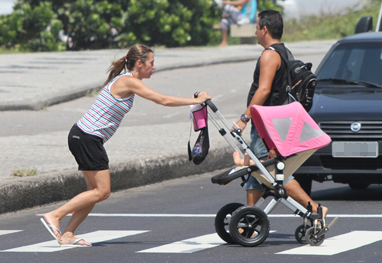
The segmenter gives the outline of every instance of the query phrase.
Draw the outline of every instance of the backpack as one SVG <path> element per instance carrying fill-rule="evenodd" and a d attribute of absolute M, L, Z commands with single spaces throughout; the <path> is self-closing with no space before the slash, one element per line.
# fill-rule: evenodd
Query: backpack
<path fill-rule="evenodd" d="M 287 48 L 287 57 L 272 47 L 269 47 L 269 49 L 276 51 L 284 61 L 286 64 L 287 69 L 286 69 L 284 78 L 285 80 L 285 85 L 280 89 L 279 94 L 278 101 L 278 105 L 284 105 L 296 101 L 300 102 L 306 111 L 308 111 L 311 109 L 313 102 L 313 97 L 316 84 L 317 80 L 315 75 L 311 72 L 312 63 L 305 63 L 299 60 L 295 60 L 291 52 Z"/>

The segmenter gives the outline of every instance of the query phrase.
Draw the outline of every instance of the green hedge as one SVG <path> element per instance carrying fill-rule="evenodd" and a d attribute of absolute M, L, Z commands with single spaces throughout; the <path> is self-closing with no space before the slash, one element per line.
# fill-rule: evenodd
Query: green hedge
<path fill-rule="evenodd" d="M 19 50 L 46 51 L 44 50 L 55 51 L 64 50 L 66 43 L 59 40 L 58 33 L 62 28 L 67 35 L 72 37 L 74 49 L 127 47 L 137 43 L 143 43 L 149 45 L 164 45 L 169 47 L 205 45 L 218 39 L 220 32 L 212 30 L 212 26 L 220 20 L 220 11 L 212 0 L 76 0 L 66 1 L 52 0 L 48 1 L 28 0 L 19 0 L 15 3 L 13 14 L 0 16 L 0 46 L 10 49 Z"/>
<path fill-rule="evenodd" d="M 215 45 L 220 43 L 221 37 L 220 31 L 212 29 L 214 24 L 220 22 L 222 12 L 212 0 L 80 0 L 16 0 L 13 13 L 9 15 L 0 15 L 0 49 L 4 49 L 16 51 L 59 51 L 67 49 L 66 43 L 60 40 L 58 36 L 61 30 L 72 39 L 70 46 L 73 50 L 86 49 L 115 48 L 126 48 L 138 42 L 152 46 L 178 47 L 183 46 Z M 274 4 L 274 0 L 259 0 L 259 10 L 276 8 L 281 9 Z"/>
<path fill-rule="evenodd" d="M 63 26 L 62 22 L 56 19 L 56 17 L 52 9 L 52 4 L 48 2 L 42 2 L 36 5 L 34 5 L 27 3 L 22 3 L 19 0 L 16 4 L 17 7 L 12 14 L 0 16 L 0 46 L 10 49 L 18 50 L 22 51 L 31 50 L 55 51 L 64 49 L 66 44 L 58 42 L 58 32 Z"/>

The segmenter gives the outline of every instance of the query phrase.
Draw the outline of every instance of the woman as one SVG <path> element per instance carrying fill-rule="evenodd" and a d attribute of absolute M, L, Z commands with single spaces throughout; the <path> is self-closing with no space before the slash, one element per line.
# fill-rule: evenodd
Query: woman
<path fill-rule="evenodd" d="M 110 180 L 109 161 L 103 145 L 116 131 L 125 114 L 129 112 L 133 105 L 134 96 L 138 95 L 144 98 L 165 106 L 180 106 L 196 104 L 200 104 L 211 98 L 207 92 L 200 92 L 197 98 L 186 98 L 163 95 L 152 90 L 143 83 L 141 79 L 150 78 L 155 69 L 153 52 L 149 47 L 142 45 L 135 45 L 128 52 L 126 56 L 112 63 L 109 70 L 109 75 L 100 94 L 90 109 L 71 129 L 68 138 L 69 148 L 78 163 L 78 169 L 82 171 L 87 185 L 87 191 L 77 195 L 64 205 L 55 210 L 45 214 L 41 221 L 53 237 L 63 246 L 81 246 L 90 247 L 91 243 L 75 237 L 74 232 L 91 211 L 95 204 L 108 198 L 110 194 Z M 61 219 L 72 212 L 71 218 L 62 234 L 59 225 Z M 121 74 L 123 70 L 127 71 Z"/>

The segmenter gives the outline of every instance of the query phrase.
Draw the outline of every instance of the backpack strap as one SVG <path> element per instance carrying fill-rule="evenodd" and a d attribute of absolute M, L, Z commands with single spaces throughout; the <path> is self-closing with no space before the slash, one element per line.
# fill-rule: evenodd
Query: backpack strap
<path fill-rule="evenodd" d="M 286 91 L 287 95 L 293 99 L 293 101 L 297 101 L 296 100 L 291 94 L 291 89 L 290 85 L 292 82 L 291 76 L 288 73 L 288 62 L 295 59 L 294 58 L 294 57 L 290 50 L 284 46 L 286 50 L 287 56 L 282 52 L 280 52 L 273 47 L 271 46 L 270 46 L 266 49 L 271 50 L 272 50 L 278 53 L 282 60 L 284 60 L 286 67 L 284 74 L 284 78 L 287 82 Z"/>
<path fill-rule="evenodd" d="M 286 64 L 289 61 L 294 60 L 294 56 L 293 55 L 289 49 L 285 47 L 287 54 L 287 56 L 285 56 L 285 54 L 276 50 L 274 47 L 271 46 L 266 49 L 271 50 L 272 50 L 278 53 L 280 56 L 284 61 Z"/>

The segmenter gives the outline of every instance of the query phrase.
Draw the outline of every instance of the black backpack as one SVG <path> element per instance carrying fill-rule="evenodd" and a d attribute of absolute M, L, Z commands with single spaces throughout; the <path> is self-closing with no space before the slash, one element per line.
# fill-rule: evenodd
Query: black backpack
<path fill-rule="evenodd" d="M 280 89 L 279 94 L 278 101 L 278 105 L 288 104 L 292 102 L 296 101 L 300 102 L 306 111 L 310 110 L 312 106 L 314 92 L 317 80 L 315 75 L 311 72 L 312 63 L 305 63 L 299 60 L 295 60 L 291 52 L 287 48 L 287 57 L 272 47 L 269 47 L 269 49 L 276 51 L 285 62 L 287 67 L 285 74 L 285 85 Z"/>

